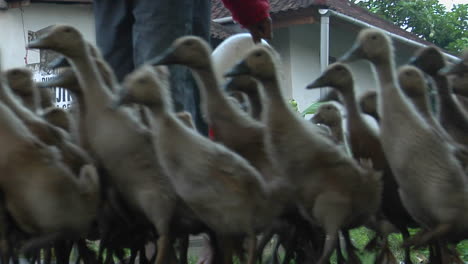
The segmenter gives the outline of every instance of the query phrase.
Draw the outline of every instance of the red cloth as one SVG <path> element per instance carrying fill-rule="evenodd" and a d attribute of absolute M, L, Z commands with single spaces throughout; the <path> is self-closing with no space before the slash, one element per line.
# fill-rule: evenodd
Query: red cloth
<path fill-rule="evenodd" d="M 232 14 L 233 19 L 244 27 L 248 27 L 257 23 L 269 17 L 269 10 L 270 6 L 268 0 L 222 0 L 226 8 L 229 9 Z"/>
<path fill-rule="evenodd" d="M 208 137 L 212 140 L 214 140 L 215 139 L 214 132 L 213 128 L 209 127 L 208 132 Z"/>

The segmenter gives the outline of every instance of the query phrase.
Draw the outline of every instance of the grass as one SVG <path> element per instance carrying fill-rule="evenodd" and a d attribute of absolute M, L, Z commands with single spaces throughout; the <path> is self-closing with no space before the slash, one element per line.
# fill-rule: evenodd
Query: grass
<path fill-rule="evenodd" d="M 357 253 L 363 264 L 371 264 L 375 263 L 375 253 L 368 252 L 364 250 L 365 247 L 374 236 L 374 232 L 362 226 L 361 228 L 353 229 L 350 233 L 353 243 L 357 248 L 360 251 Z M 401 234 L 393 234 L 389 236 L 389 245 L 391 250 L 399 262 L 404 260 L 404 252 L 400 245 L 403 240 Z M 427 248 L 411 251 L 411 256 L 413 263 L 428 263 L 429 251 Z M 468 262 L 468 240 L 464 240 L 457 245 L 457 249 L 463 261 Z M 189 256 L 189 264 L 196 264 L 198 259 L 196 256 Z M 87 245 L 97 251 L 98 243 L 90 243 Z M 331 258 L 331 263 L 336 264 L 336 253 Z M 410 230 L 412 235 L 419 231 L 416 229 Z M 241 263 L 238 259 L 234 259 L 234 264 L 239 264 Z M 293 260 L 290 264 L 296 264 Z"/>

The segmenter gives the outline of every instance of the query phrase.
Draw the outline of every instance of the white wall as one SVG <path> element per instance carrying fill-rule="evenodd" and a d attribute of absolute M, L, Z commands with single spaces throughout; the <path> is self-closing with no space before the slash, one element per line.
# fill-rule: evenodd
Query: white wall
<path fill-rule="evenodd" d="M 271 43 L 274 48 L 279 52 L 282 58 L 282 63 L 284 75 L 285 95 L 288 99 L 295 99 L 298 104 L 299 110 L 302 111 L 312 103 L 319 97 L 319 90 L 313 91 L 305 89 L 306 85 L 312 81 L 314 77 L 317 77 L 320 72 L 319 50 L 320 40 L 320 27 L 316 24 L 311 25 L 297 25 L 286 28 L 279 29 L 274 32 L 274 37 Z"/>
<path fill-rule="evenodd" d="M 282 80 L 284 90 L 284 94 L 288 99 L 293 98 L 292 89 L 292 78 L 291 73 L 292 75 L 291 68 L 292 68 L 291 61 L 291 56 L 290 41 L 291 37 L 289 28 L 282 28 L 274 31 L 274 37 L 270 43 L 275 49 L 279 54 L 281 58 Z"/>
<path fill-rule="evenodd" d="M 27 40 L 27 34 L 29 30 L 33 31 L 37 31 L 48 26 L 56 24 L 67 24 L 72 25 L 80 30 L 83 34 L 85 38 L 95 44 L 95 38 L 94 19 L 91 5 L 61 4 L 33 4 L 23 7 L 23 12 L 18 8 L 14 8 L 0 13 L 0 23 L 1 27 L 0 40 L 0 49 L 3 69 L 25 66 L 25 56 L 27 56 L 28 63 L 35 63 L 39 62 L 39 55 L 38 51 L 30 50 L 26 52 L 25 47 Z M 23 26 L 23 19 L 24 21 L 24 29 Z"/>
<path fill-rule="evenodd" d="M 285 85 L 287 92 L 284 94 L 289 98 L 293 98 L 298 102 L 299 110 L 301 111 L 320 98 L 320 90 L 306 90 L 305 86 L 320 75 L 320 23 L 313 24 L 296 25 L 276 30 L 271 44 L 281 55 L 283 59 L 283 67 L 285 74 Z M 330 19 L 330 56 L 337 59 L 343 55 L 353 44 L 357 36 L 358 32 L 355 26 L 351 26 L 348 22 L 339 21 L 338 18 L 332 16 Z M 373 74 L 369 63 L 364 61 L 349 64 L 355 80 L 356 94 L 357 96 L 370 89 L 376 89 L 377 82 Z M 415 51 L 416 47 L 396 42 L 396 59 L 397 65 L 404 64 Z"/>

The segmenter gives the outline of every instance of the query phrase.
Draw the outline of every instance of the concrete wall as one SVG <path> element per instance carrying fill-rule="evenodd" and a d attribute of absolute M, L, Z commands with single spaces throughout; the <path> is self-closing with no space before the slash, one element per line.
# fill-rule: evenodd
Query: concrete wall
<path fill-rule="evenodd" d="M 28 63 L 39 63 L 39 52 L 33 50 L 25 51 L 25 47 L 28 37 L 28 31 L 37 31 L 48 26 L 56 24 L 69 24 L 78 28 L 88 40 L 95 44 L 94 18 L 91 5 L 39 4 L 32 4 L 21 9 L 17 8 L 10 9 L 5 12 L 0 13 L 0 23 L 1 27 L 0 42 L 0 51 L 2 55 L 2 64 L 5 69 L 24 66 L 26 65 L 25 56 Z"/>

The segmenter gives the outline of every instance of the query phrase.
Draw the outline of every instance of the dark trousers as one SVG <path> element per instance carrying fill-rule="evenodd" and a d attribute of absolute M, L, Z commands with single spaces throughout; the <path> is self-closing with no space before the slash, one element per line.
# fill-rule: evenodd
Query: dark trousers
<path fill-rule="evenodd" d="M 209 36 L 211 0 L 94 0 L 94 11 L 96 23 L 96 41 L 104 57 L 114 70 L 119 80 L 123 79 L 126 75 L 145 62 L 161 54 L 177 38 L 186 35 L 196 35 L 208 41 Z M 189 70 L 185 66 L 169 66 L 171 73 L 171 89 L 175 110 L 180 111 L 184 110 L 190 112 L 194 118 L 198 130 L 206 135 L 206 124 L 202 121 L 199 109 L 199 94 L 194 80 Z"/>

